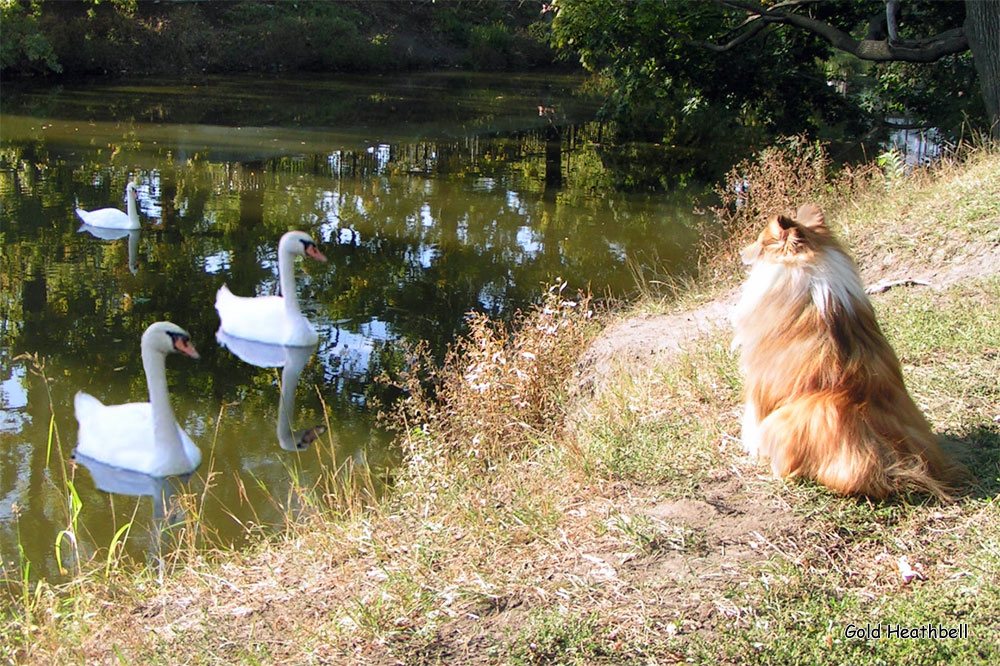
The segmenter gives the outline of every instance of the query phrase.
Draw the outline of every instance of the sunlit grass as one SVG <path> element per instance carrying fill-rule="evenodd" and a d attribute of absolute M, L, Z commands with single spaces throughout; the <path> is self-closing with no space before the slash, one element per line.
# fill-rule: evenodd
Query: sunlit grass
<path fill-rule="evenodd" d="M 635 481 L 664 484 L 676 495 L 685 495 L 723 462 L 722 450 L 733 438 L 733 419 L 719 420 L 719 414 L 738 414 L 740 383 L 735 372 L 735 357 L 721 340 L 711 345 L 636 368 L 622 368 L 590 404 L 588 415 L 580 420 L 578 434 L 586 465 L 593 471 Z"/>

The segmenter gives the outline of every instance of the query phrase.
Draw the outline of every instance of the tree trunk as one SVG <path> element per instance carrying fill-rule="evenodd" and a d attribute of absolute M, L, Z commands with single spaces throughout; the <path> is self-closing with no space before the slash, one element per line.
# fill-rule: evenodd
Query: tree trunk
<path fill-rule="evenodd" d="M 979 79 L 986 110 L 991 124 L 991 133 L 994 138 L 1000 139 L 1000 0 L 966 0 L 966 17 L 964 28 L 970 47 Z"/>

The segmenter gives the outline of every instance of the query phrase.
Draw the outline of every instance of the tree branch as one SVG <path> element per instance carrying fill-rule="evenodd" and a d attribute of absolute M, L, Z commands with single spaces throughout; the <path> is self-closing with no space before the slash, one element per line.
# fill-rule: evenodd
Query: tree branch
<path fill-rule="evenodd" d="M 886 16 L 888 35 L 888 43 L 891 47 L 899 42 L 898 27 L 899 0 L 887 0 L 886 5 Z"/>
<path fill-rule="evenodd" d="M 760 21 L 755 21 L 748 29 L 725 44 L 720 45 L 705 41 L 694 39 L 681 32 L 672 30 L 661 30 L 661 33 L 668 37 L 676 39 L 687 45 L 693 46 L 719 53 L 728 51 L 750 40 L 764 29 L 768 25 L 764 22 Z"/>
<path fill-rule="evenodd" d="M 778 23 L 803 29 L 823 39 L 836 49 L 844 51 L 864 60 L 881 61 L 933 62 L 947 55 L 962 52 L 970 48 L 963 27 L 951 29 L 929 38 L 896 43 L 889 39 L 855 39 L 849 34 L 825 22 L 792 12 L 783 11 L 783 7 L 796 7 L 810 0 L 792 0 L 769 7 L 765 7 L 751 0 L 709 0 L 717 5 L 745 12 L 753 17 L 758 17 L 763 23 Z M 744 33 L 724 45 L 705 46 L 715 51 L 728 50 L 754 36 Z M 895 28 L 890 1 L 887 7 L 886 23 L 890 24 L 890 34 Z M 704 45 L 689 39 L 686 43 Z"/>
<path fill-rule="evenodd" d="M 885 38 L 887 31 L 887 16 L 885 12 L 878 12 L 870 19 L 865 40 L 879 40 Z"/>

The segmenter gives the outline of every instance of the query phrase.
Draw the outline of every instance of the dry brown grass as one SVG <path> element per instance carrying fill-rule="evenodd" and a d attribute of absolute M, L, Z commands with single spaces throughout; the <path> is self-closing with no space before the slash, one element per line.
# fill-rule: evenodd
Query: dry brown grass
<path fill-rule="evenodd" d="M 712 225 L 702 236 L 701 278 L 730 282 L 740 274 L 739 252 L 757 236 L 766 217 L 778 213 L 792 213 L 805 202 L 817 202 L 824 208 L 835 208 L 840 203 L 862 195 L 883 178 L 882 172 L 873 162 L 857 167 L 833 168 L 827 149 L 822 143 L 795 135 L 734 166 L 727 174 L 724 182 L 714 189 L 721 203 L 711 209 L 714 217 Z"/>
<path fill-rule="evenodd" d="M 547 288 L 541 303 L 519 317 L 510 325 L 491 320 L 481 313 L 469 314 L 469 331 L 448 353 L 442 367 L 435 370 L 424 354 L 415 354 L 410 362 L 411 370 L 402 376 L 402 384 L 409 394 L 396 415 L 396 424 L 405 424 L 405 431 L 417 429 L 427 437 L 409 438 L 410 443 L 432 439 L 448 449 L 447 454 L 491 460 L 517 454 L 540 440 L 553 437 L 564 422 L 566 385 L 583 344 L 596 329 L 589 296 L 578 292 L 575 299 L 566 297 L 566 282 L 559 282 Z"/>

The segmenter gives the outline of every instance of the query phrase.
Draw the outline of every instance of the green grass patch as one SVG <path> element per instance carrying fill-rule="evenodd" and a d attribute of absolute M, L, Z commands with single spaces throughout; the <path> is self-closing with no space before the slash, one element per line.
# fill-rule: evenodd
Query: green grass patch
<path fill-rule="evenodd" d="M 736 357 L 729 351 L 727 339 L 704 340 L 679 356 L 643 369 L 629 368 L 618 375 L 596 399 L 580 429 L 580 444 L 588 470 L 611 478 L 666 485 L 677 496 L 688 495 L 715 468 L 724 462 L 723 450 L 738 434 L 733 418 L 739 411 L 741 381 L 736 366 Z"/>
<path fill-rule="evenodd" d="M 1000 491 L 1000 338 L 1000 317 L 997 312 L 1000 301 L 1000 278 L 991 276 L 956 284 L 941 292 L 924 289 L 902 290 L 888 293 L 876 303 L 887 337 L 893 345 L 903 365 L 908 387 L 938 433 L 946 437 L 948 447 L 968 464 L 978 479 L 980 493 L 990 496 Z"/>
<path fill-rule="evenodd" d="M 831 566 L 821 572 L 792 561 L 776 561 L 758 569 L 748 584 L 733 591 L 734 602 L 746 613 L 721 631 L 721 640 L 697 646 L 723 663 L 898 664 L 995 663 L 1000 657 L 996 636 L 1000 630 L 1000 597 L 997 593 L 997 534 L 994 527 L 982 548 L 963 560 L 961 569 L 947 575 L 929 574 L 929 579 L 905 585 L 899 580 L 884 584 L 884 589 L 872 590 L 872 580 L 897 575 L 887 558 L 871 561 L 877 572 L 843 571 Z M 912 631 L 928 627 L 962 630 L 966 635 L 961 638 L 933 638 L 926 629 L 920 638 L 906 639 L 889 633 L 900 628 Z M 881 637 L 857 633 L 857 629 L 879 629 Z"/>

